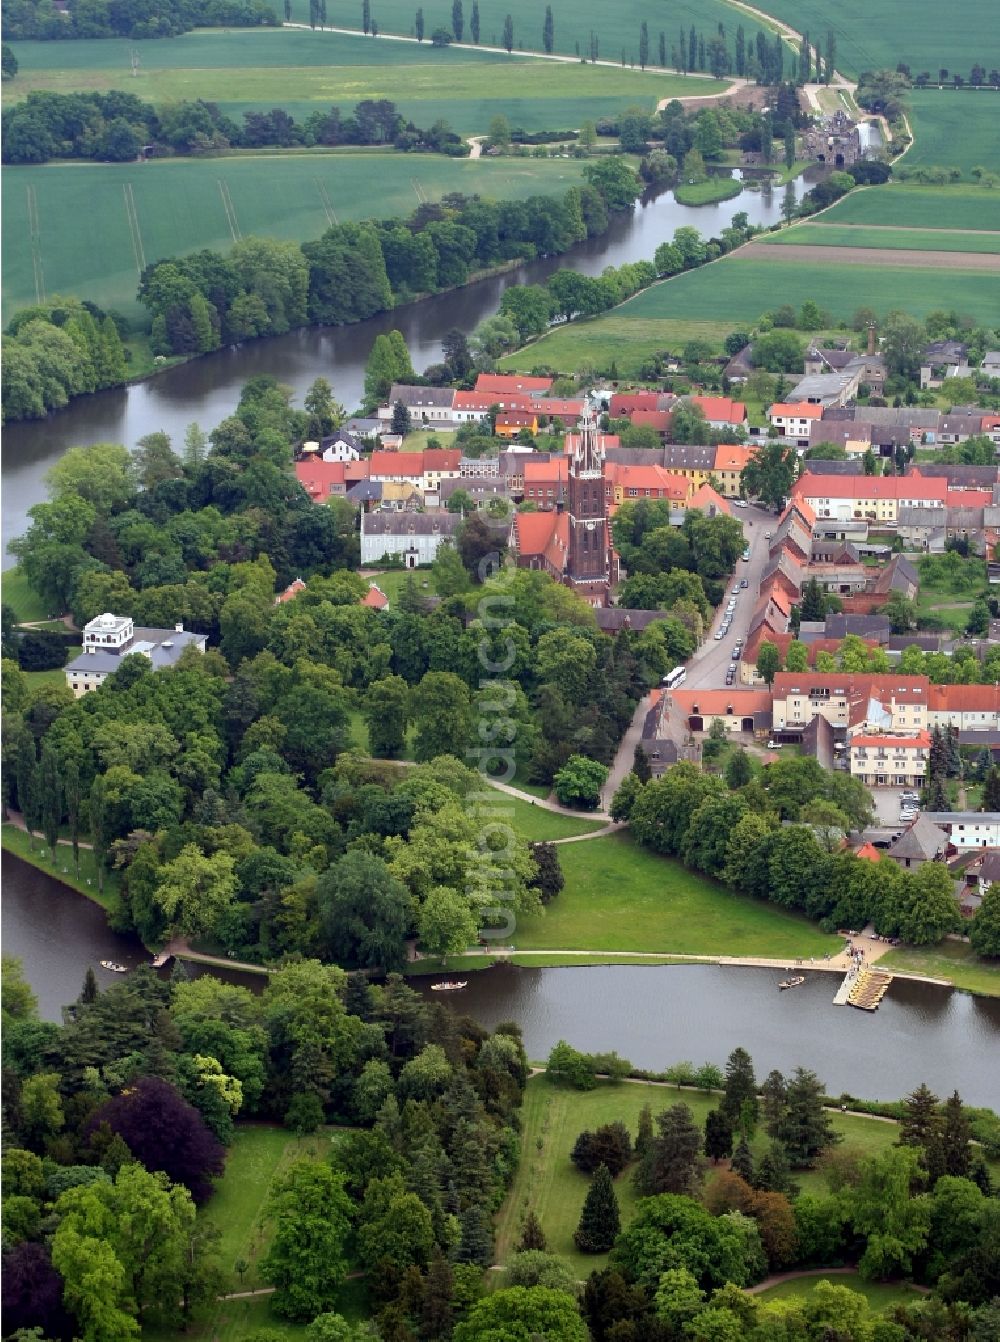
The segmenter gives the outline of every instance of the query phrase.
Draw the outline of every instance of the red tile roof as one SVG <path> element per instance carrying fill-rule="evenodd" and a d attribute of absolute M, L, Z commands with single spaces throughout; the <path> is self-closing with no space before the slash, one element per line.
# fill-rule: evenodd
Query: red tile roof
<path fill-rule="evenodd" d="M 888 477 L 814 475 L 807 471 L 793 486 L 792 497 L 796 500 L 812 498 L 879 500 L 909 500 L 947 502 L 948 491 L 946 478 L 930 479 L 892 476 Z"/>
<path fill-rule="evenodd" d="M 508 412 L 503 412 L 497 415 L 496 424 L 497 428 L 534 428 L 537 423 L 537 416 L 534 410 L 515 410 Z"/>
<path fill-rule="evenodd" d="M 945 500 L 947 507 L 981 508 L 992 505 L 992 490 L 962 489 L 949 489 Z"/>
<path fill-rule="evenodd" d="M 745 445 L 735 444 L 719 444 L 716 449 L 716 456 L 714 466 L 715 471 L 733 470 L 742 471 L 753 454 L 754 448 Z"/>
<path fill-rule="evenodd" d="M 638 426 L 645 426 L 652 427 L 660 433 L 664 433 L 669 430 L 672 419 L 671 412 L 651 409 L 636 410 L 631 417 L 631 424 Z"/>
<path fill-rule="evenodd" d="M 360 604 L 367 607 L 377 610 L 385 609 L 389 603 L 388 598 L 384 592 L 374 583 L 370 583 L 368 590 L 365 595 L 361 598 Z"/>
<path fill-rule="evenodd" d="M 814 420 L 819 420 L 823 418 L 823 406 L 808 402 L 798 402 L 794 403 L 773 403 L 768 412 L 770 418 L 781 417 L 787 417 Z"/>
<path fill-rule="evenodd" d="M 676 690 L 672 692 L 673 704 L 684 714 L 696 713 L 702 715 L 726 715 L 731 706 L 733 717 L 750 716 L 755 713 L 771 711 L 772 693 L 766 689 L 732 689 Z"/>
<path fill-rule="evenodd" d="M 691 496 L 688 500 L 687 505 L 689 509 L 709 509 L 714 507 L 716 511 L 728 515 L 732 515 L 732 507 L 730 502 L 722 496 L 707 483 L 703 483 Z"/>
<path fill-rule="evenodd" d="M 880 861 L 882 855 L 879 851 L 871 842 L 867 842 L 856 851 L 855 856 L 862 860 L 876 863 Z"/>
<path fill-rule="evenodd" d="M 306 590 L 306 583 L 300 578 L 296 578 L 293 582 L 289 584 L 283 592 L 276 596 L 274 604 L 283 604 L 292 600 L 302 591 Z"/>
<path fill-rule="evenodd" d="M 453 406 L 453 411 L 487 411 L 493 406 L 499 404 L 497 396 L 475 390 L 467 391 L 456 391 Z M 530 400 L 527 394 L 516 393 L 503 397 L 503 405 L 511 409 L 528 407 Z"/>
<path fill-rule="evenodd" d="M 775 698 L 784 698 L 792 692 L 807 694 L 813 689 L 830 691 L 838 697 L 893 700 L 899 703 L 928 703 L 930 683 L 926 676 L 907 676 L 900 674 L 857 674 L 844 672 L 828 673 L 783 671 L 776 674 L 773 684 Z"/>
<path fill-rule="evenodd" d="M 493 374 L 484 372 L 479 374 L 475 388 L 476 392 L 485 392 L 493 394 L 534 393 L 544 394 L 550 390 L 553 381 L 552 377 L 534 377 L 530 376 Z"/>
<path fill-rule="evenodd" d="M 609 407 L 609 414 L 614 418 L 631 416 L 636 410 L 658 410 L 661 393 L 651 390 L 640 389 L 633 392 L 617 393 L 612 396 Z"/>
<path fill-rule="evenodd" d="M 544 414 L 550 417 L 558 417 L 564 420 L 577 420 L 582 416 L 585 404 L 582 399 L 564 398 L 539 397 L 533 399 L 530 403 L 530 408 L 534 409 L 538 414 Z"/>
<path fill-rule="evenodd" d="M 565 483 L 568 477 L 568 459 L 564 457 L 557 457 L 547 461 L 533 461 L 529 459 L 524 460 L 523 475 L 525 484 L 543 484 L 560 482 Z"/>
<path fill-rule="evenodd" d="M 901 736 L 886 734 L 858 735 L 850 738 L 850 748 L 864 747 L 928 748 L 930 744 L 930 733 L 923 731 L 911 736 Z"/>
<path fill-rule="evenodd" d="M 930 685 L 928 697 L 929 707 L 935 711 L 948 712 L 1000 712 L 1000 687 L 995 685 L 962 684 Z"/>
<path fill-rule="evenodd" d="M 745 404 L 725 397 L 712 397 L 694 396 L 689 398 L 691 403 L 700 407 L 709 421 L 719 421 L 737 424 L 744 422 L 747 414 Z"/>
<path fill-rule="evenodd" d="M 345 463 L 339 462 L 326 462 L 314 458 L 295 462 L 295 474 L 301 485 L 312 498 L 324 498 L 329 495 L 332 486 L 346 484 Z"/>

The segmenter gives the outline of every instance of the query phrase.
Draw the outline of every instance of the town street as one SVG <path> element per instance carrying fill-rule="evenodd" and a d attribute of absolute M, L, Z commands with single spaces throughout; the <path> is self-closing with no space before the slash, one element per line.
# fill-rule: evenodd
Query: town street
<path fill-rule="evenodd" d="M 737 562 L 735 575 L 730 577 L 726 595 L 716 614 L 705 641 L 687 664 L 687 675 L 684 688 L 725 688 L 726 672 L 732 663 L 730 654 L 737 639 L 745 641 L 759 586 L 761 576 L 768 559 L 768 543 L 764 536 L 777 525 L 777 518 L 771 513 L 759 507 L 750 506 L 745 509 L 733 508 L 733 517 L 742 522 L 751 553 L 749 563 Z M 716 641 L 714 635 L 723 621 L 731 590 L 736 582 L 745 578 L 749 586 L 740 592 L 729 632 L 722 640 Z"/>

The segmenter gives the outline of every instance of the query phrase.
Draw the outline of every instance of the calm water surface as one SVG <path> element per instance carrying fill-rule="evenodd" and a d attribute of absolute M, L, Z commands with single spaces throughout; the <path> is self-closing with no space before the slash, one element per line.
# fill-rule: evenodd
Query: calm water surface
<path fill-rule="evenodd" d="M 511 283 L 538 283 L 555 270 L 571 266 L 587 274 L 598 274 L 608 266 L 653 257 L 656 247 L 680 225 L 694 225 L 706 237 L 719 233 L 739 210 L 747 213 L 752 223 L 765 225 L 779 221 L 783 190 L 743 192 L 739 197 L 710 206 L 688 207 L 678 204 L 670 192 L 638 202 L 631 216 L 616 217 L 606 235 L 581 245 L 566 255 L 528 264 L 514 271 L 386 313 L 349 327 L 305 330 L 224 350 L 175 368 L 145 382 L 83 398 L 45 420 L 12 425 L 4 431 L 2 470 L 2 526 L 4 543 L 25 531 L 27 510 L 45 497 L 44 474 L 68 447 L 105 441 L 133 445 L 149 431 L 164 430 L 180 445 L 186 426 L 194 420 L 208 431 L 234 410 L 242 385 L 254 375 L 271 374 L 294 389 L 298 401 L 316 376 L 329 378 L 339 399 L 351 410 L 362 401 L 365 364 L 376 336 L 396 327 L 403 332 L 417 370 L 441 360 L 441 338 L 455 326 L 469 334 L 479 322 L 496 311 L 504 289 Z M 799 196 L 808 188 L 800 181 L 794 185 Z M 4 551 L 3 567 L 13 563 Z"/>
<path fill-rule="evenodd" d="M 933 986 L 896 980 L 877 1014 L 832 1005 L 837 977 L 816 970 L 798 990 L 778 994 L 778 971 L 707 966 L 528 968 L 501 966 L 469 976 L 469 988 L 446 1001 L 491 1028 L 504 1019 L 521 1023 L 530 1057 L 543 1058 L 560 1037 L 589 1052 L 616 1050 L 639 1066 L 659 1070 L 679 1060 L 723 1062 L 735 1045 L 751 1050 L 759 1076 L 776 1066 L 786 1072 L 799 1063 L 816 1071 L 833 1095 L 846 1090 L 863 1098 L 896 1099 L 924 1080 L 941 1095 L 957 1088 L 967 1101 L 1000 1109 L 1000 1000 L 977 998 Z M 88 964 L 105 984 L 116 978 L 97 966 L 102 958 L 135 966 L 149 958 L 137 940 L 109 932 L 101 909 L 18 859 L 5 855 L 3 874 L 4 951 L 21 957 L 45 1018 L 59 1020 L 61 1006 L 77 997 Z M 262 978 L 225 972 L 224 976 L 259 990 Z"/>

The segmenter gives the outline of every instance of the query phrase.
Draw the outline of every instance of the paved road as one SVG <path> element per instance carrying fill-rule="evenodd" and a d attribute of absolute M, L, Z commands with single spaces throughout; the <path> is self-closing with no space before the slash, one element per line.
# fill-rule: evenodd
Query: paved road
<path fill-rule="evenodd" d="M 768 543 L 765 539 L 765 533 L 773 530 L 777 523 L 775 515 L 757 507 L 734 509 L 734 516 L 742 522 L 751 551 L 749 563 L 738 562 L 736 574 L 730 576 L 726 598 L 716 615 L 705 642 L 688 664 L 685 688 L 724 688 L 727 668 L 731 665 L 731 652 L 737 639 L 745 640 L 750 620 L 757 597 L 761 575 L 768 558 Z M 740 592 L 729 632 L 722 641 L 715 641 L 714 634 L 721 625 L 731 589 L 737 579 L 748 579 L 748 588 Z"/>

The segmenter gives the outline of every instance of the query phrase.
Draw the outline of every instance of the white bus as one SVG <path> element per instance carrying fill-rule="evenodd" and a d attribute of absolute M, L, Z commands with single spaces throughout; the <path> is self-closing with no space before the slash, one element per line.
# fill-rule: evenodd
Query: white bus
<path fill-rule="evenodd" d="M 670 690 L 677 688 L 683 683 L 686 677 L 686 668 L 682 665 L 674 668 L 668 675 L 663 678 L 662 683 L 663 687 Z"/>

